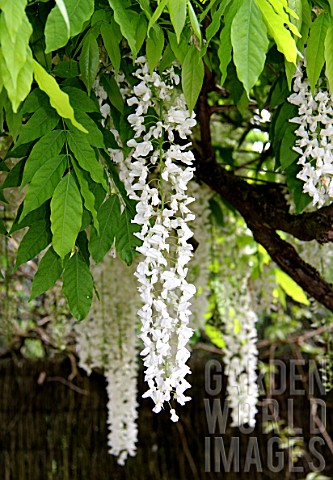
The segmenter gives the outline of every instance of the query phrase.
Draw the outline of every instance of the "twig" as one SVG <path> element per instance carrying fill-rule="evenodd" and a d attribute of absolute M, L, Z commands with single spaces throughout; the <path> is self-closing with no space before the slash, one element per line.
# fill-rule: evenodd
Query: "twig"
<path fill-rule="evenodd" d="M 56 376 L 54 377 L 47 377 L 46 380 L 48 382 L 57 382 L 61 383 L 74 391 L 80 394 L 84 395 L 89 396 L 89 392 L 86 390 L 80 388 L 75 385 L 71 382 L 62 377 Z"/>

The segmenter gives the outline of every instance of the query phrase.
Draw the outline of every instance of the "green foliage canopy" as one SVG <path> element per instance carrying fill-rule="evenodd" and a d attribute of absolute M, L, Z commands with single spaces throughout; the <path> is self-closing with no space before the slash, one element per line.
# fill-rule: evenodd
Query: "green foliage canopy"
<path fill-rule="evenodd" d="M 121 258 L 128 264 L 132 263 L 139 241 L 134 234 L 138 227 L 132 223 L 136 204 L 128 199 L 115 167 L 109 156 L 108 149 L 117 147 L 113 134 L 103 124 L 93 85 L 98 76 L 107 93 L 112 116 L 125 146 L 132 130 L 126 120 L 129 112 L 114 77 L 121 71 L 131 84 L 135 58 L 145 54 L 151 73 L 155 68 L 161 72 L 177 61 L 181 77 L 181 86 L 190 110 L 196 111 L 199 127 L 194 139 L 198 178 L 215 190 L 228 206 L 242 214 L 255 237 L 290 276 L 312 295 L 319 285 L 322 289 L 317 298 L 333 309 L 333 294 L 326 282 L 299 260 L 300 273 L 296 274 L 297 258 L 289 259 L 289 265 L 280 257 L 292 251 L 274 235 L 281 229 L 301 239 L 329 241 L 330 210 L 321 214 L 321 229 L 296 227 L 294 222 L 303 220 L 300 215 L 291 220 L 286 203 L 282 202 L 282 186 L 291 194 L 297 215 L 311 202 L 309 196 L 302 192 L 302 183 L 297 177 L 299 156 L 291 149 L 295 143 L 295 125 L 287 121 L 296 115 L 294 107 L 287 102 L 298 61 L 306 56 L 306 72 L 313 92 L 325 74 L 331 90 L 333 85 L 333 20 L 331 2 L 324 0 L 103 0 L 39 0 L 0 0 L 0 122 L 3 156 L 0 166 L 4 173 L 0 201 L 6 203 L 6 188 L 25 187 L 25 196 L 12 225 L 0 220 L 0 234 L 7 235 L 24 228 L 28 228 L 20 244 L 16 262 L 16 268 L 46 249 L 33 283 L 32 296 L 41 294 L 63 274 L 63 289 L 73 315 L 83 319 L 89 310 L 93 293 L 93 283 L 89 269 L 90 258 L 99 263 L 114 245 Z M 253 113 L 264 110 L 271 113 L 272 123 L 253 122 Z M 257 155 L 250 147 L 258 140 L 263 150 Z M 276 189 L 275 205 L 267 182 L 272 182 Z M 225 136 L 230 126 L 230 142 L 222 142 L 219 135 Z M 266 238 L 259 219 L 272 236 Z M 314 274 L 317 284 L 311 287 L 309 280 Z M 219 220 L 219 208 L 211 213 Z M 211 131 L 210 124 L 214 117 L 215 127 Z M 9 170 L 9 159 L 14 159 Z"/>

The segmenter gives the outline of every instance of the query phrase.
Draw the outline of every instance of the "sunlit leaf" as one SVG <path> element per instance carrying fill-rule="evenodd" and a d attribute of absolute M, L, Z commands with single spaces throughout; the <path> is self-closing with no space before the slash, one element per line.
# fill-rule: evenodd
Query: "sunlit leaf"
<path fill-rule="evenodd" d="M 69 38 L 79 34 L 82 30 L 84 23 L 88 21 L 93 13 L 94 9 L 94 0 L 57 0 L 57 3 L 49 14 L 46 22 L 45 31 L 46 53 L 56 50 L 64 46 L 68 42 Z M 69 22 L 69 30 L 66 20 L 65 10 L 66 10 Z M 60 8 L 60 2 L 63 3 L 64 7 Z"/>
<path fill-rule="evenodd" d="M 34 75 L 40 89 L 42 90 L 49 96 L 51 105 L 53 106 L 61 117 L 69 119 L 75 127 L 85 133 L 88 133 L 86 129 L 80 124 L 76 120 L 74 114 L 74 110 L 70 104 L 68 95 L 62 91 L 54 78 L 49 74 L 46 71 L 39 63 L 33 60 L 34 70 Z"/>
<path fill-rule="evenodd" d="M 297 50 L 295 41 L 292 36 L 289 30 L 285 29 L 285 23 L 284 18 L 278 15 L 270 4 L 265 0 L 255 0 L 265 20 L 269 34 L 275 40 L 278 50 L 285 56 L 286 60 L 292 63 L 296 64 L 297 56 Z"/>
<path fill-rule="evenodd" d="M 302 304 L 306 305 L 310 305 L 310 302 L 306 296 L 302 288 L 292 279 L 286 273 L 281 270 L 277 269 L 276 272 L 276 281 L 283 289 L 287 294 L 290 297 L 295 301 Z"/>

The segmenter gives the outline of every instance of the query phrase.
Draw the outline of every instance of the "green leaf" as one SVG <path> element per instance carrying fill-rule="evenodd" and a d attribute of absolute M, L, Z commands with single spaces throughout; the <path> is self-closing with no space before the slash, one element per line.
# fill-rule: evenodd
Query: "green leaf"
<path fill-rule="evenodd" d="M 228 8 L 225 14 L 224 22 L 224 26 L 221 31 L 218 50 L 219 66 L 222 75 L 221 80 L 221 84 L 222 86 L 227 76 L 227 68 L 232 58 L 231 29 L 232 24 L 233 20 L 237 13 L 242 3 L 238 0 L 234 0 L 229 6 L 230 1 L 226 2 L 226 5 L 222 2 L 219 9 L 223 9 L 222 10 L 222 13 L 227 6 Z M 219 14 L 216 19 L 220 19 Z M 224 4 L 224 9 L 221 8 Z M 212 35 L 213 31 L 209 34 Z"/>
<path fill-rule="evenodd" d="M 45 69 L 34 60 L 33 61 L 34 69 L 34 73 L 35 79 L 38 84 L 39 88 L 45 92 L 49 96 L 50 100 L 51 106 L 55 108 L 58 114 L 62 117 L 70 120 L 74 126 L 83 132 L 88 133 L 84 127 L 77 122 L 74 116 L 74 110 L 70 104 L 68 95 L 62 91 L 56 81 L 51 75 L 47 73 Z"/>
<path fill-rule="evenodd" d="M 301 33 L 302 26 L 303 20 L 303 9 L 302 0 L 288 0 L 288 5 L 291 9 L 296 15 L 297 16 L 291 16 L 291 23 L 293 23 L 297 29 L 298 32 Z"/>
<path fill-rule="evenodd" d="M 114 22 L 110 24 L 102 23 L 101 28 L 101 33 L 105 47 L 110 59 L 115 71 L 115 74 L 118 75 L 120 69 L 121 59 L 121 55 L 119 43 L 119 39 L 117 37 L 114 33 L 114 26 L 119 28 L 117 24 Z"/>
<path fill-rule="evenodd" d="M 178 44 L 180 41 L 180 37 L 185 24 L 186 18 L 186 14 L 187 0 L 169 0 L 168 4 L 171 22 L 174 28 L 176 35 Z"/>
<path fill-rule="evenodd" d="M 272 109 L 274 109 L 281 105 L 281 104 L 285 102 L 286 99 L 289 94 L 289 90 L 287 84 L 286 79 L 284 75 L 280 75 L 276 81 L 273 85 L 270 92 L 269 104 Z"/>
<path fill-rule="evenodd" d="M 82 111 L 88 113 L 99 113 L 100 115 L 100 110 L 98 104 L 93 100 L 81 89 L 74 87 L 69 86 L 65 86 L 63 89 L 64 92 L 68 94 L 70 102 L 73 107 L 76 111 Z"/>
<path fill-rule="evenodd" d="M 93 84 L 96 78 L 98 72 L 99 66 L 99 50 L 97 41 L 93 34 L 87 34 L 83 42 L 82 50 L 80 56 L 79 63 L 81 75 L 82 80 L 86 86 L 88 93 L 90 93 Z"/>
<path fill-rule="evenodd" d="M 175 56 L 172 49 L 170 44 L 167 44 L 162 57 L 159 64 L 159 70 L 160 74 L 170 67 L 175 60 Z"/>
<path fill-rule="evenodd" d="M 90 145 L 87 137 L 79 132 L 75 131 L 67 131 L 67 137 L 69 146 L 74 155 L 74 156 L 81 168 L 85 170 L 90 173 L 91 178 L 96 182 L 101 184 L 106 191 L 108 190 L 107 183 L 105 177 L 104 169 L 101 164 L 97 159 L 95 153 L 93 149 Z"/>
<path fill-rule="evenodd" d="M 325 60 L 325 40 L 330 22 L 330 18 L 328 14 L 322 12 L 315 20 L 311 27 L 307 44 L 306 55 L 307 64 L 306 69 L 307 74 L 311 87 L 313 93 L 317 83 L 317 82 L 323 68 Z"/>
<path fill-rule="evenodd" d="M 141 227 L 138 225 L 132 222 L 132 217 L 128 208 L 126 207 L 121 215 L 120 220 L 119 227 L 116 233 L 116 249 L 121 258 L 127 265 L 131 265 L 136 254 L 136 247 L 140 246 L 142 243 L 140 239 L 133 234 L 140 231 Z"/>
<path fill-rule="evenodd" d="M 185 98 L 190 112 L 192 112 L 195 106 L 201 90 L 203 84 L 204 76 L 204 65 L 200 53 L 195 46 L 191 46 L 184 60 L 182 67 L 182 86 Z"/>
<path fill-rule="evenodd" d="M 20 244 L 17 254 L 16 258 L 15 269 L 32 259 L 36 256 L 50 244 L 51 240 L 51 236 L 50 225 L 49 220 L 43 219 L 32 224 L 28 231 L 23 238 Z"/>
<path fill-rule="evenodd" d="M 278 15 L 294 35 L 300 37 L 300 34 L 295 24 L 295 22 L 290 22 L 288 12 L 293 19 L 294 20 L 301 20 L 295 12 L 290 8 L 289 7 L 287 1 L 277 0 L 279 1 L 273 0 L 268 0 Z"/>
<path fill-rule="evenodd" d="M 136 58 L 137 54 L 136 38 L 133 34 L 133 23 L 136 24 L 137 20 L 137 14 L 129 9 L 127 9 L 123 6 L 123 2 L 120 0 L 108 0 L 110 5 L 114 12 L 114 16 L 115 20 L 119 26 L 122 34 L 127 41 L 131 50 L 133 57 Z"/>
<path fill-rule="evenodd" d="M 65 263 L 65 267 L 63 275 L 63 292 L 66 297 L 72 315 L 79 320 L 84 319 L 88 313 L 92 302 L 93 290 L 93 280 L 89 268 L 86 263 L 77 252 Z"/>
<path fill-rule="evenodd" d="M 30 300 L 40 295 L 46 291 L 54 285 L 61 275 L 63 270 L 62 262 L 60 258 L 55 252 L 51 246 L 44 255 L 40 262 L 39 261 L 38 269 L 34 277 L 32 284 L 32 289 L 29 301 Z"/>
<path fill-rule="evenodd" d="M 287 61 L 296 64 L 297 58 L 297 50 L 295 41 L 292 36 L 289 30 L 285 29 L 285 19 L 278 15 L 269 3 L 265 0 L 255 0 L 264 18 L 268 31 L 270 35 L 275 41 L 278 49 L 285 57 Z"/>
<path fill-rule="evenodd" d="M 199 18 L 201 23 L 203 21 L 211 10 L 214 10 L 214 6 L 217 1 L 218 0 L 210 0 L 210 1 L 207 7 L 202 12 Z"/>
<path fill-rule="evenodd" d="M 161 59 L 164 45 L 164 34 L 162 28 L 156 23 L 152 29 L 151 29 L 149 38 L 147 38 L 146 45 L 146 55 L 149 67 L 150 73 L 152 74 L 155 68 Z"/>
<path fill-rule="evenodd" d="M 123 98 L 119 89 L 119 87 L 113 76 L 107 75 L 108 74 L 103 74 L 100 76 L 100 80 L 102 85 L 106 91 L 109 99 L 112 105 L 122 114 L 124 110 L 124 102 Z"/>
<path fill-rule="evenodd" d="M 77 109 L 76 112 L 76 118 L 84 127 L 88 131 L 88 135 L 80 134 L 87 137 L 88 137 L 90 145 L 99 148 L 105 148 L 104 139 L 102 131 L 98 127 L 96 123 L 92 119 L 89 115 L 82 111 Z M 68 126 L 70 131 L 77 131 L 66 119 L 66 123 Z"/>
<path fill-rule="evenodd" d="M 59 121 L 59 116 L 53 108 L 49 107 L 42 107 L 44 106 L 38 108 L 23 127 L 19 136 L 16 146 L 27 143 L 31 142 L 43 136 L 44 136 L 56 127 Z"/>
<path fill-rule="evenodd" d="M 299 154 L 292 149 L 295 144 L 297 138 L 294 132 L 300 125 L 290 123 L 288 122 L 281 141 L 279 156 L 282 170 L 284 170 L 290 166 L 290 165 L 298 160 Z"/>
<path fill-rule="evenodd" d="M 181 40 L 179 44 L 177 42 L 176 35 L 168 30 L 168 36 L 171 48 L 176 58 L 181 65 L 182 65 L 186 56 L 186 55 L 191 47 L 190 48 L 189 43 L 188 41 L 189 39 L 188 35 L 183 33 Z"/>
<path fill-rule="evenodd" d="M 20 27 L 20 31 L 13 38 L 9 33 L 6 23 L 4 14 L 0 14 L 0 41 L 4 58 L 4 60 L 11 78 L 13 85 L 16 85 L 19 72 L 29 56 L 29 50 L 28 43 L 32 32 L 32 28 L 26 16 L 22 16 L 22 21 Z"/>
<path fill-rule="evenodd" d="M 23 187 L 29 182 L 30 182 L 37 171 L 44 163 L 50 159 L 57 157 L 61 150 L 64 145 L 66 138 L 65 133 L 61 130 L 53 130 L 39 140 L 34 146 L 27 160 L 25 165 L 21 187 Z"/>
<path fill-rule="evenodd" d="M 221 19 L 224 12 L 231 0 L 222 0 L 217 10 L 213 13 L 211 22 L 208 26 L 206 32 L 206 39 L 207 43 L 210 43 L 211 39 L 213 38 L 220 28 L 221 26 Z M 228 24 L 228 20 L 227 19 L 226 24 Z"/>
<path fill-rule="evenodd" d="M 221 349 L 225 349 L 226 348 L 226 344 L 223 337 L 221 330 L 214 326 L 206 323 L 205 328 L 205 332 L 208 336 L 211 342 L 219 348 Z"/>
<path fill-rule="evenodd" d="M 22 222 L 19 222 L 23 208 L 23 202 L 19 207 L 13 224 L 10 230 L 10 234 L 20 230 L 21 229 L 31 225 L 37 221 L 49 218 L 50 215 L 49 204 L 45 203 L 38 208 L 27 215 Z"/>
<path fill-rule="evenodd" d="M 82 257 L 88 266 L 90 266 L 90 255 L 88 245 L 88 239 L 87 234 L 85 230 L 81 230 L 77 238 L 76 245 L 77 246 Z"/>
<path fill-rule="evenodd" d="M 144 16 L 140 15 L 135 12 L 133 12 L 133 20 L 132 18 L 133 25 L 133 29 L 135 29 L 136 47 L 136 51 L 139 52 L 147 36 L 147 22 Z"/>
<path fill-rule="evenodd" d="M 59 183 L 64 173 L 67 166 L 67 155 L 60 155 L 57 157 L 53 157 L 41 165 L 33 177 L 27 190 L 24 202 L 24 206 L 20 221 L 22 221 L 27 214 L 41 206 L 45 201 L 51 198 L 56 187 Z"/>
<path fill-rule="evenodd" d="M 45 27 L 45 31 L 46 53 L 57 50 L 62 47 L 68 42 L 69 38 L 79 34 L 82 30 L 84 25 L 90 18 L 94 11 L 94 0 L 62 0 L 66 8 L 70 25 L 69 32 L 67 27 L 66 22 L 58 4 L 53 8 L 48 16 Z"/>
<path fill-rule="evenodd" d="M 76 239 L 81 227 L 83 209 L 81 196 L 73 176 L 70 171 L 61 181 L 55 189 L 51 202 L 51 228 L 53 236 L 52 243 L 55 252 L 63 259 L 74 247 Z"/>
<path fill-rule="evenodd" d="M 70 61 L 63 61 L 59 63 L 54 67 L 53 72 L 56 75 L 62 78 L 73 78 L 77 76 L 79 76 L 79 64 L 78 62 L 73 60 L 68 60 Z"/>
<path fill-rule="evenodd" d="M 237 12 L 231 27 L 231 37 L 235 64 L 238 76 L 243 84 L 249 98 L 250 91 L 257 81 L 264 67 L 267 49 L 269 44 L 267 34 L 267 30 L 261 14 L 254 0 L 243 0 L 242 6 Z"/>
<path fill-rule="evenodd" d="M 91 229 L 89 245 L 89 250 L 96 263 L 100 262 L 112 247 L 116 234 L 119 228 L 120 210 L 120 203 L 117 195 L 111 195 L 101 206 L 98 211 L 98 220 L 100 227 L 99 236 L 94 228 Z"/>
<path fill-rule="evenodd" d="M 62 16 L 66 26 L 67 30 L 67 35 L 69 39 L 70 33 L 70 23 L 68 14 L 66 6 L 64 2 L 64 0 L 55 0 L 57 6 Z"/>
<path fill-rule="evenodd" d="M 281 286 L 288 296 L 292 298 L 296 302 L 306 305 L 310 305 L 310 302 L 301 287 L 283 271 L 277 269 L 275 274 L 277 284 Z"/>
<path fill-rule="evenodd" d="M 28 113 L 33 113 L 41 107 L 44 107 L 49 108 L 50 104 L 48 96 L 42 91 L 38 88 L 34 88 L 29 94 L 27 98 L 25 100 L 21 108 L 20 109 L 20 113 L 24 116 Z"/>
<path fill-rule="evenodd" d="M 20 184 L 22 180 L 22 176 L 24 167 L 24 160 L 21 160 L 13 167 L 7 175 L 6 178 L 0 188 L 1 190 L 7 188 L 18 187 Z"/>
<path fill-rule="evenodd" d="M 16 113 L 20 104 L 26 97 L 31 90 L 33 68 L 32 61 L 32 53 L 29 44 L 29 39 L 32 32 L 32 28 L 26 16 L 24 15 L 20 24 L 18 25 L 19 29 L 13 37 L 10 33 L 6 24 L 6 18 L 2 11 L 0 15 L 0 42 L 1 46 L 0 53 L 0 64 L 1 78 L 13 107 L 14 114 Z"/>
<path fill-rule="evenodd" d="M 301 26 L 300 28 L 299 23 L 295 22 L 301 34 L 301 38 L 297 40 L 297 47 L 300 52 L 304 52 L 305 43 L 307 44 L 309 32 L 312 24 L 312 12 L 308 0 L 292 0 L 296 2 L 301 1 L 301 9 L 296 10 L 299 16 L 301 11 Z"/>
<path fill-rule="evenodd" d="M 285 59 L 284 64 L 285 62 L 285 72 L 287 81 L 288 89 L 291 90 L 292 81 L 297 67 L 295 64 L 288 62 Z"/>
<path fill-rule="evenodd" d="M 274 116 L 274 121 L 272 122 L 273 134 L 271 132 L 273 150 L 275 154 L 276 162 L 276 167 L 280 165 L 281 160 L 280 156 L 281 146 L 284 136 L 288 127 L 292 129 L 289 119 L 295 117 L 297 114 L 297 109 L 298 108 L 286 101 L 277 111 Z M 291 141 L 289 134 L 287 137 L 287 142 Z M 287 144 L 286 142 L 283 147 L 286 148 Z M 287 158 L 285 162 L 290 164 Z M 286 153 L 285 149 L 283 153 Z M 291 154 L 291 152 L 288 153 Z"/>
<path fill-rule="evenodd" d="M 148 35 L 150 31 L 150 30 L 157 21 L 161 15 L 169 1 L 170 0 L 162 0 L 158 5 L 156 9 L 150 19 L 148 26 Z"/>
<path fill-rule="evenodd" d="M 151 18 L 152 14 L 152 12 L 150 6 L 150 0 L 138 0 L 141 8 L 149 19 Z"/>
<path fill-rule="evenodd" d="M 199 41 L 200 46 L 202 43 L 202 38 L 200 26 L 196 15 L 191 3 L 190 0 L 188 0 L 188 9 L 190 21 L 192 28 Z"/>
<path fill-rule="evenodd" d="M 325 48 L 326 70 L 326 76 L 328 80 L 330 92 L 332 93 L 333 91 L 333 20 L 331 17 L 331 21 L 328 28 L 325 40 Z"/>
<path fill-rule="evenodd" d="M 18 136 L 22 128 L 22 116 L 19 110 L 16 114 L 13 110 L 11 103 L 7 101 L 4 106 L 6 121 L 8 128 L 8 132 L 12 137 L 14 142 L 16 142 Z"/>
<path fill-rule="evenodd" d="M 84 204 L 86 209 L 90 212 L 92 216 L 95 229 L 99 234 L 99 224 L 97 216 L 97 212 L 95 206 L 95 197 L 89 188 L 89 184 L 86 175 L 88 174 L 79 168 L 74 159 L 72 163 L 79 185 L 81 194 L 84 200 Z"/>
<path fill-rule="evenodd" d="M 295 214 L 301 213 L 307 205 L 308 206 L 312 201 L 312 198 L 308 194 L 303 192 L 304 182 L 296 177 L 300 170 L 299 164 L 298 166 L 297 163 L 292 163 L 286 170 L 286 182 L 289 190 L 292 194 L 295 205 Z"/>
<path fill-rule="evenodd" d="M 10 2 L 5 0 L 1 0 L 0 5 L 0 9 L 2 10 L 4 17 L 7 30 L 11 40 L 14 44 L 17 34 L 19 34 L 19 31 L 25 16 L 26 16 L 25 12 L 25 8 L 28 0 L 17 0 L 14 2 Z"/>

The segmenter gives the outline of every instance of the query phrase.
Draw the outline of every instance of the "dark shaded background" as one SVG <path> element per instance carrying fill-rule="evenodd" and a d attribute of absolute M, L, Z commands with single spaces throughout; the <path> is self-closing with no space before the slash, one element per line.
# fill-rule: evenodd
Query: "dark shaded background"
<path fill-rule="evenodd" d="M 0 480 L 109 480 L 113 479 L 154 480 L 248 479 L 288 479 L 305 478 L 312 457 L 307 453 L 296 465 L 304 468 L 303 473 L 289 472 L 287 455 L 285 458 L 285 469 L 277 474 L 269 470 L 267 443 L 271 436 L 263 433 L 260 413 L 255 431 L 249 435 L 241 434 L 238 429 L 228 426 L 225 433 L 221 436 L 218 429 L 209 436 L 204 403 L 205 397 L 212 405 L 213 398 L 205 392 L 205 366 L 207 361 L 213 358 L 220 361 L 220 357 L 198 350 L 193 352 L 190 363 L 193 372 L 190 379 L 192 401 L 178 409 L 181 421 L 174 425 L 170 420 L 168 411 L 157 414 L 152 413 L 150 400 L 139 399 L 140 403 L 138 454 L 136 458 L 130 458 L 124 467 L 119 467 L 114 457 L 108 454 L 107 442 L 105 381 L 103 375 L 95 373 L 89 378 L 80 371 L 70 388 L 67 384 L 72 368 L 68 358 L 58 357 L 46 361 L 30 361 L 14 356 L 0 360 Z M 210 437 L 210 446 L 214 445 L 217 437 L 222 437 L 227 456 L 232 437 L 239 438 L 240 452 L 240 471 L 223 472 L 223 462 L 216 472 L 213 448 L 210 459 L 206 458 L 211 472 L 205 470 L 205 438 Z M 300 427 L 306 444 L 311 436 L 309 430 L 309 402 L 306 396 L 294 396 L 293 418 L 294 426 Z M 254 443 L 258 444 L 262 473 L 254 466 L 248 473 L 243 471 L 249 437 L 257 437 Z M 327 430 L 333 436 L 333 399 L 331 394 L 323 396 L 327 411 Z M 329 449 L 325 445 L 321 451 L 326 463 L 325 475 L 333 475 L 333 459 Z M 279 399 L 281 417 L 287 419 L 287 402 L 290 396 L 287 390 Z M 140 392 L 145 390 L 140 372 Z M 222 409 L 224 404 L 223 393 L 215 398 L 221 399 Z M 83 390 L 85 394 L 73 390 L 73 385 Z M 313 463 L 318 464 L 318 459 L 312 458 Z"/>

